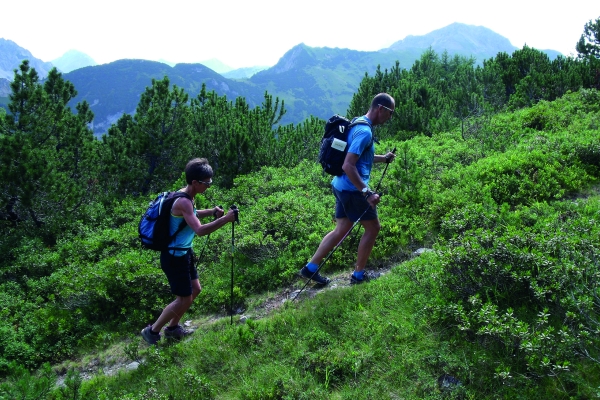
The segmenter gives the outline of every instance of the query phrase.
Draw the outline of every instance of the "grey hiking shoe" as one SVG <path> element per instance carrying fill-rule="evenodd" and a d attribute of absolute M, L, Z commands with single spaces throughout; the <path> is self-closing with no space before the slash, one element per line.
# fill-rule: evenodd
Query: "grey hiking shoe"
<path fill-rule="evenodd" d="M 144 339 L 147 343 L 151 345 L 155 345 L 160 339 L 161 338 L 160 333 L 156 334 L 152 333 L 151 328 L 152 330 L 152 325 L 149 325 L 141 331 L 141 334 Z"/>
<path fill-rule="evenodd" d="M 351 275 L 350 280 L 350 284 L 361 284 L 378 278 L 382 275 L 379 273 L 371 272 L 366 270 L 363 276 L 363 279 L 359 279 L 355 277 L 354 273 L 352 274 Z"/>
<path fill-rule="evenodd" d="M 180 340 L 187 336 L 191 335 L 194 331 L 185 329 L 180 325 L 176 325 L 178 326 L 173 330 L 166 328 L 163 330 L 165 338 L 170 339 Z"/>
<path fill-rule="evenodd" d="M 322 276 L 317 272 L 311 272 L 305 265 L 299 272 L 300 275 L 305 278 L 310 279 L 311 279 L 315 282 L 322 285 L 327 285 L 331 281 L 329 278 Z"/>

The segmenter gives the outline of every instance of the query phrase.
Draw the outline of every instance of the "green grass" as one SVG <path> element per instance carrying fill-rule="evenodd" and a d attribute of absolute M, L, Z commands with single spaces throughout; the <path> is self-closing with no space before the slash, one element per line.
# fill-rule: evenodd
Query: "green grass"
<path fill-rule="evenodd" d="M 226 318 L 197 332 L 189 342 L 141 351 L 146 360 L 139 370 L 113 378 L 96 378 L 85 386 L 91 389 L 99 385 L 113 392 L 143 393 L 151 387 L 148 383 L 150 376 L 157 382 L 156 390 L 176 396 L 177 388 L 186 384 L 177 370 L 191 371 L 211 388 L 217 398 L 374 398 L 371 396 L 428 396 L 437 394 L 437 378 L 444 373 L 457 374 L 464 369 L 462 358 L 453 353 L 450 343 L 442 341 L 443 333 L 431 325 L 422 308 L 423 299 L 416 293 L 414 285 L 401 273 L 391 273 L 369 285 L 324 291 L 312 299 L 299 302 L 287 302 L 281 311 L 264 319 L 229 325 Z"/>
<path fill-rule="evenodd" d="M 46 361 L 68 361 L 54 368 L 68 379 L 47 398 L 138 399 L 150 398 L 287 399 L 369 398 L 584 399 L 600 397 L 598 329 L 599 266 L 598 117 L 596 92 L 585 92 L 527 110 L 498 116 L 492 124 L 495 142 L 483 151 L 474 140 L 463 140 L 454 132 L 381 145 L 398 148 L 398 160 L 389 167 L 381 209 L 382 228 L 368 267 L 389 265 L 405 259 L 417 245 L 436 249 L 396 266 L 381 279 L 360 287 L 337 287 L 300 302 L 286 302 L 271 313 L 264 312 L 265 304 L 300 286 L 294 275 L 332 226 L 329 181 L 315 164 L 304 162 L 293 168 L 268 168 L 236 179 L 234 187 L 226 191 L 215 187 L 208 202 L 239 205 L 244 220 L 236 230 L 236 299 L 248 309 L 245 323 L 236 317 L 233 327 L 222 311 L 229 303 L 231 257 L 226 250 L 231 236 L 228 229 L 213 233 L 202 264 L 202 293 L 188 314 L 201 329 L 187 342 L 147 348 L 139 336 L 122 339 L 156 317 L 170 296 L 164 277 L 151 256 L 136 250 L 137 201 L 125 201 L 112 211 L 118 219 L 105 222 L 101 228 L 62 239 L 54 249 L 41 246 L 38 240 L 21 241 L 17 260 L 3 273 L 15 280 L 0 284 L 0 310 L 6 318 L 0 322 L 0 342 L 6 362 L 17 360 L 30 369 Z M 0 398 L 27 398 L 23 391 L 31 379 L 30 372 L 5 364 L 8 384 L 0 383 Z M 355 245 L 345 244 L 328 262 L 326 274 L 347 274 L 355 256 Z M 108 376 L 116 361 L 122 366 L 133 360 L 143 360 L 139 369 Z M 94 362 L 106 372 L 77 383 Z M 461 383 L 442 392 L 437 381 L 447 375 Z M 589 110 L 568 123 L 575 106 Z M 47 367 L 37 380 L 48 382 Z M 198 251 L 206 243 L 197 240 Z"/>
<path fill-rule="evenodd" d="M 502 378 L 497 369 L 504 357 L 476 340 L 468 341 L 449 324 L 435 322 L 431 309 L 444 303 L 421 280 L 438 275 L 434 253 L 427 253 L 420 259 L 401 264 L 378 280 L 358 287 L 343 287 L 322 291 L 313 298 L 297 302 L 288 300 L 281 309 L 262 319 L 240 322 L 237 316 L 231 326 L 228 317 L 206 323 L 187 341 L 175 344 L 162 343 L 155 348 L 139 344 L 139 357 L 144 360 L 138 369 L 109 376 L 98 375 L 83 384 L 79 392 L 83 398 L 138 399 L 152 398 L 191 399 L 438 399 L 455 398 L 490 399 L 536 398 L 542 392 L 545 398 L 592 398 L 594 385 L 600 384 L 597 367 L 584 362 L 578 367 L 578 371 L 567 378 L 567 383 L 545 377 L 534 379 L 527 385 L 512 386 L 510 377 Z M 454 377 L 460 382 L 444 390 L 437 381 L 445 375 Z"/>

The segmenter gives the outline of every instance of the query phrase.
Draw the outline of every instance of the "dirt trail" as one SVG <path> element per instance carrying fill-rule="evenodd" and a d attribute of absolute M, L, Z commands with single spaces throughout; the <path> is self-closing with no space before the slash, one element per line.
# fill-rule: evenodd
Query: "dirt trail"
<path fill-rule="evenodd" d="M 323 274 L 330 278 L 331 282 L 325 286 L 317 285 L 310 283 L 301 291 L 300 296 L 296 299 L 300 291 L 306 283 L 306 279 L 298 277 L 298 280 L 262 300 L 257 300 L 257 305 L 249 307 L 249 309 L 238 312 L 239 318 L 239 323 L 243 323 L 247 318 L 255 320 L 264 318 L 280 308 L 286 301 L 302 301 L 327 291 L 350 286 L 350 277 L 351 271 L 343 271 L 333 274 Z M 146 345 L 140 335 L 136 336 L 122 342 L 112 345 L 100 354 L 88 355 L 78 362 L 77 368 L 84 380 L 90 379 L 95 375 L 102 373 L 106 375 L 114 375 L 120 371 L 136 369 L 143 360 L 140 356 L 135 362 L 132 356 L 145 347 Z M 207 315 L 185 322 L 186 327 L 196 330 L 225 318 L 230 319 L 229 315 L 223 313 L 219 314 Z M 392 267 L 409 258 L 405 254 L 369 270 L 384 275 L 388 273 Z M 65 362 L 53 368 L 59 375 L 57 385 L 63 385 L 67 370 L 73 367 L 74 362 Z M 411 255 L 419 255 L 419 250 Z"/>

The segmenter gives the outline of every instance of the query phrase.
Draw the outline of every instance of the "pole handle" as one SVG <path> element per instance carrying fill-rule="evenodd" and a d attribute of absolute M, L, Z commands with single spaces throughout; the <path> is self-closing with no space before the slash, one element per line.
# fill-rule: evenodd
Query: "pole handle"
<path fill-rule="evenodd" d="M 239 225 L 239 218 L 238 216 L 239 210 L 236 205 L 231 205 L 230 210 L 232 210 L 234 212 L 235 216 L 235 223 L 236 221 Z"/>
<path fill-rule="evenodd" d="M 386 163 L 389 164 L 391 162 L 389 158 L 386 155 Z M 396 148 L 395 146 L 394 149 L 390 152 L 394 154 L 395 154 L 397 149 Z"/>

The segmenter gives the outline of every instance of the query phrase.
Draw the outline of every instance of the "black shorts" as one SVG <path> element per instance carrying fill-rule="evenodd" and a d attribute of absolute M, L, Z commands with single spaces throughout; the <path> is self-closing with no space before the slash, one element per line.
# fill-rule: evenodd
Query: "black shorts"
<path fill-rule="evenodd" d="M 377 210 L 372 208 L 367 201 L 362 193 L 357 191 L 339 191 L 333 187 L 332 188 L 336 200 L 335 211 L 335 218 L 349 218 L 352 222 L 356 222 L 360 218 L 361 221 L 365 221 L 378 219 Z"/>
<path fill-rule="evenodd" d="M 161 252 L 160 260 L 162 270 L 166 275 L 171 288 L 171 292 L 177 296 L 186 297 L 192 295 L 192 280 L 198 279 L 198 273 L 193 261 L 192 251 L 190 250 L 185 255 L 177 257 L 170 254 L 166 251 Z"/>

